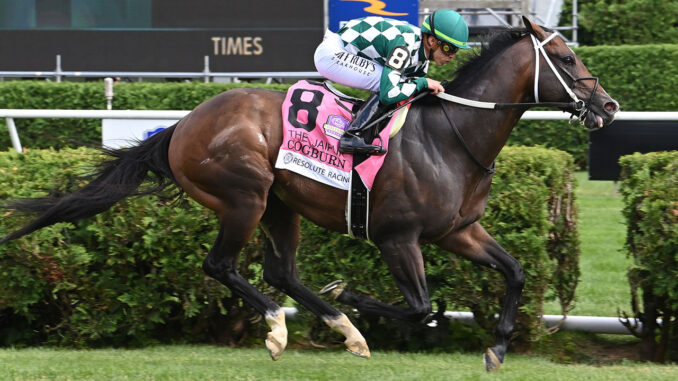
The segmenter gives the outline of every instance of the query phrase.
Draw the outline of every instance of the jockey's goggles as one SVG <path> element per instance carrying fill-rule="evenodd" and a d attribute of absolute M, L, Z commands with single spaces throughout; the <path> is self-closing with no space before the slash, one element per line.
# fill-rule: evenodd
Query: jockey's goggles
<path fill-rule="evenodd" d="M 450 56 L 454 55 L 459 49 L 458 47 L 454 45 L 441 40 L 437 39 L 438 44 L 439 44 L 442 51 L 445 55 Z"/>

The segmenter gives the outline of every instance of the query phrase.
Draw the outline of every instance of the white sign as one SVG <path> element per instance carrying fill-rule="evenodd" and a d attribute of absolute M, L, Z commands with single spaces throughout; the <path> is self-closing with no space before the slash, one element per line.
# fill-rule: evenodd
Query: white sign
<path fill-rule="evenodd" d="M 102 119 L 102 145 L 107 148 L 116 149 L 136 145 L 138 141 L 142 141 L 170 126 L 176 123 L 178 119 Z"/>

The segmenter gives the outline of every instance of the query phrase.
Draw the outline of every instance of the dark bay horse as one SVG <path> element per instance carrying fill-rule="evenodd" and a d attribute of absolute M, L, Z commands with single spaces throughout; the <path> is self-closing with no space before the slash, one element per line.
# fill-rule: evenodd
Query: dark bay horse
<path fill-rule="evenodd" d="M 505 277 L 507 290 L 495 334 L 495 345 L 486 351 L 484 359 L 487 370 L 497 370 L 503 362 L 514 325 L 524 279 L 520 264 L 485 231 L 478 221 L 485 208 L 491 184 L 491 166 L 524 111 L 538 102 L 563 102 L 562 110 L 578 114 L 588 127 L 599 127 L 612 121 L 619 106 L 595 81 L 579 79 L 592 77 L 584 65 L 559 37 L 548 40 L 552 33 L 526 20 L 526 30 L 506 32 L 491 40 L 479 55 L 460 68 L 454 81 L 447 85 L 447 92 L 474 100 L 526 104 L 501 110 L 488 110 L 456 104 L 428 96 L 412 105 L 405 125 L 389 144 L 389 152 L 371 193 L 370 234 L 409 306 L 395 306 L 349 292 L 340 284 L 331 290 L 336 299 L 366 313 L 414 321 L 424 320 L 432 311 L 427 288 L 420 244 L 431 243 L 500 272 Z M 1 239 L 0 244 L 60 221 L 74 221 L 100 213 L 127 196 L 157 191 L 173 185 L 216 213 L 220 222 L 218 238 L 204 261 L 203 269 L 261 312 L 270 327 L 266 343 L 273 360 L 280 357 L 288 341 L 283 309 L 248 283 L 236 270 L 238 254 L 259 224 L 267 237 L 264 270 L 265 280 L 323 319 L 333 329 L 345 335 L 348 351 L 363 357 L 371 356 L 366 341 L 345 315 L 304 286 L 298 279 L 295 258 L 300 232 L 300 214 L 319 225 L 340 232 L 346 232 L 345 202 L 348 193 L 274 167 L 282 139 L 281 110 L 284 93 L 255 89 L 235 89 L 205 101 L 175 125 L 132 148 L 114 151 L 112 159 L 103 163 L 93 181 L 75 193 L 56 199 L 47 198 L 18 201 L 14 209 L 41 213 L 33 222 Z M 539 40 L 544 44 L 545 56 L 538 56 Z M 155 185 L 151 190 L 140 185 L 148 179 Z M 577 97 L 586 101 L 569 102 Z"/>

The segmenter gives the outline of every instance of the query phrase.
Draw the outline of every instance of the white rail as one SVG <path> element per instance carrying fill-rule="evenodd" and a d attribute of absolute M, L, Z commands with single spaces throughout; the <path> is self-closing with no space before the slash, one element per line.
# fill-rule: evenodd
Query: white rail
<path fill-rule="evenodd" d="M 581 316 L 568 316 L 563 319 L 563 315 L 543 315 L 542 319 L 546 327 L 550 328 L 560 324 L 559 330 L 570 330 L 584 332 L 604 334 L 624 334 L 628 335 L 632 334 L 619 318 L 613 317 Z M 451 320 L 459 321 L 465 324 L 474 324 L 473 312 L 459 312 L 447 311 L 443 315 Z M 288 320 L 293 320 L 298 312 L 296 307 L 284 307 L 283 309 Z M 636 319 L 631 319 L 632 326 L 636 326 L 638 330 L 642 329 L 642 323 Z M 662 323 L 660 318 L 658 324 Z"/>
<path fill-rule="evenodd" d="M 17 152 L 22 153 L 22 148 L 18 133 L 13 118 L 83 118 L 106 119 L 181 119 L 191 110 L 69 110 L 45 109 L 41 110 L 19 109 L 0 109 L 0 118 L 5 118 L 13 147 Z M 615 120 L 660 121 L 678 121 L 678 112 L 618 112 Z M 571 115 L 558 111 L 528 111 L 523 114 L 522 119 L 529 120 L 568 120 Z"/>

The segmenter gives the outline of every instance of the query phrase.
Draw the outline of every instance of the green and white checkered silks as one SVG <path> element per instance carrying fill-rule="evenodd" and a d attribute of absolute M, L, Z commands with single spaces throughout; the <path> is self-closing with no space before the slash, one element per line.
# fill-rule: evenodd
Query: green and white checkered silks
<path fill-rule="evenodd" d="M 425 76 L 428 69 L 428 62 L 425 57 L 421 39 L 421 32 L 419 28 L 403 21 L 372 16 L 349 21 L 346 25 L 337 32 L 344 43 L 347 52 L 375 61 L 384 67 L 380 87 L 380 101 L 385 104 L 392 104 L 408 98 L 428 86 Z"/>

